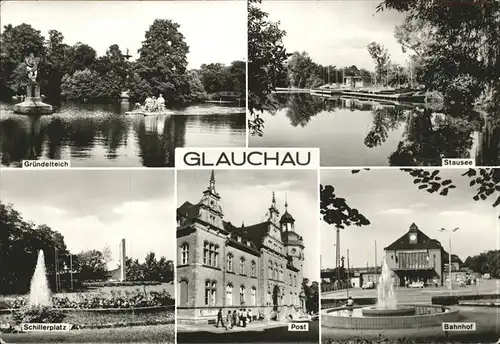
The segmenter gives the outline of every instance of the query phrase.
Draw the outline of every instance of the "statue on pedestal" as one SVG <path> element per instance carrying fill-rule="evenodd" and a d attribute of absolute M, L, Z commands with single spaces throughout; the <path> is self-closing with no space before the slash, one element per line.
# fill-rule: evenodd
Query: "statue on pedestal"
<path fill-rule="evenodd" d="M 37 80 L 40 58 L 35 58 L 33 52 L 27 57 L 25 59 L 25 63 L 28 77 L 27 94 L 23 102 L 14 105 L 14 112 L 18 114 L 31 115 L 44 115 L 53 113 L 53 109 L 51 105 L 43 102 L 41 97 L 40 86 Z"/>
<path fill-rule="evenodd" d="M 38 71 L 39 64 L 40 58 L 35 58 L 32 52 L 26 59 L 25 57 L 25 62 L 27 70 L 28 78 L 29 78 L 27 90 L 27 97 L 40 97 L 39 86 L 37 81 Z"/>

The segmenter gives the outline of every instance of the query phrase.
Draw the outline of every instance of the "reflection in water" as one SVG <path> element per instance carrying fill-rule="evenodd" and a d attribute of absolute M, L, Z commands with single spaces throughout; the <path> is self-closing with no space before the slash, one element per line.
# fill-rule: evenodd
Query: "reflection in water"
<path fill-rule="evenodd" d="M 254 136 L 250 138 L 250 146 L 299 147 L 320 147 L 322 165 L 339 166 L 381 166 L 385 165 L 398 166 L 441 166 L 443 157 L 454 158 L 476 158 L 476 165 L 491 166 L 500 164 L 500 129 L 493 120 L 488 121 L 488 115 L 473 110 L 461 111 L 456 109 L 441 111 L 420 105 L 334 97 L 325 98 L 306 94 L 278 94 L 273 96 L 273 108 L 262 115 L 265 127 L 263 137 Z"/>
<path fill-rule="evenodd" d="M 61 111 L 50 116 L 39 117 L 15 115 L 11 112 L 5 110 L 6 106 L 2 105 L 2 119 L 0 123 L 0 156 L 2 166 L 19 167 L 22 160 L 49 159 L 58 159 L 71 160 L 72 166 L 105 167 L 109 166 L 126 167 L 140 166 L 151 167 L 172 167 L 174 163 L 174 152 L 176 147 L 207 146 L 245 147 L 245 115 L 240 109 L 222 108 L 214 106 L 201 106 L 183 109 L 174 115 L 142 116 L 124 116 L 124 112 L 129 110 L 129 104 L 118 104 L 109 106 L 93 105 L 63 106 Z"/>

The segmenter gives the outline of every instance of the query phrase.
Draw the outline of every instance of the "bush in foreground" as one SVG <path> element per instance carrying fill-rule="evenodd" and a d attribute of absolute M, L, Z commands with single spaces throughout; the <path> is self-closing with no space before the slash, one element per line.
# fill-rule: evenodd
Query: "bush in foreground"
<path fill-rule="evenodd" d="M 13 312 L 12 316 L 13 320 L 16 324 L 27 323 L 61 323 L 66 316 L 62 311 L 49 307 L 41 306 L 37 307 L 30 306 L 32 307 L 24 307 L 17 310 Z"/>

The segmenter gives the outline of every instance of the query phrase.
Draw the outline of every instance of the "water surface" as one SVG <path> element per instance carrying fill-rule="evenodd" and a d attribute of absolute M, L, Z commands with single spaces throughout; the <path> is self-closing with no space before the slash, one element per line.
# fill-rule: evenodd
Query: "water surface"
<path fill-rule="evenodd" d="M 13 114 L 11 104 L 1 104 L 0 133 L 0 155 L 1 167 L 20 167 L 22 160 L 51 159 L 71 160 L 72 167 L 174 167 L 174 151 L 176 147 L 244 147 L 246 143 L 245 109 L 237 107 L 230 107 L 208 104 L 197 105 L 175 110 L 174 115 L 156 115 L 152 116 L 124 115 L 129 109 L 129 103 L 113 105 L 88 105 L 64 104 L 54 114 L 46 116 L 27 116 Z"/>
<path fill-rule="evenodd" d="M 500 128 L 494 121 L 475 111 L 464 114 L 459 111 L 446 111 L 421 105 L 358 100 L 338 97 L 324 98 L 307 94 L 273 95 L 271 110 L 264 112 L 261 117 L 264 121 L 263 135 L 249 137 L 249 145 L 253 147 L 320 147 L 321 166 L 441 166 L 443 157 L 450 158 L 474 158 L 477 166 L 495 166 L 500 164 Z"/>

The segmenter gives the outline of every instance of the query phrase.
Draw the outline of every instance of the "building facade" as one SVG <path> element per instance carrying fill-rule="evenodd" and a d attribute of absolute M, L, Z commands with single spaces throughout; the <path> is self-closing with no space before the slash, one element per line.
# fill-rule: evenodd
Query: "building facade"
<path fill-rule="evenodd" d="M 264 222 L 248 226 L 237 226 L 225 221 L 221 203 L 221 196 L 216 192 L 214 171 L 212 171 L 208 186 L 198 203 L 184 202 L 177 210 L 177 242 L 178 246 L 177 267 L 177 321 L 187 323 L 203 323 L 215 321 L 218 310 L 223 307 L 225 314 L 228 310 L 244 308 L 251 309 L 254 318 L 279 320 L 289 317 L 296 318 L 305 308 L 305 299 L 302 288 L 304 252 L 303 238 L 295 231 L 294 219 L 288 211 L 288 205 L 285 201 L 285 211 L 281 217 L 277 207 L 274 194 Z"/>
<path fill-rule="evenodd" d="M 395 272 L 395 284 L 402 286 L 408 285 L 412 282 L 420 281 L 428 285 L 443 285 L 446 277 L 445 274 L 444 265 L 448 259 L 448 254 L 444 249 L 439 241 L 430 238 L 419 229 L 414 222 L 410 227 L 408 232 L 402 236 L 390 245 L 385 248 L 385 258 L 389 268 Z"/>

